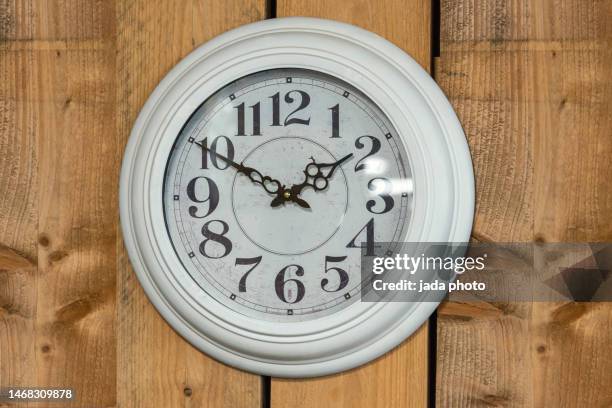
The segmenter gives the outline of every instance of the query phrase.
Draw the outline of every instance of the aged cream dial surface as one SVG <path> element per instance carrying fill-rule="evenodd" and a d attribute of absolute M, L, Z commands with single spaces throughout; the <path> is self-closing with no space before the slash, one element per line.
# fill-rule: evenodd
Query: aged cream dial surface
<path fill-rule="evenodd" d="M 374 103 L 348 83 L 314 71 L 299 69 L 277 69 L 252 74 L 229 84 L 218 91 L 193 114 L 178 136 L 168 162 L 164 191 L 165 218 L 174 248 L 190 276 L 205 292 L 230 308 L 253 317 L 275 321 L 299 321 L 335 313 L 359 298 L 361 246 L 401 240 L 410 220 L 413 185 L 405 146 L 390 122 Z"/>

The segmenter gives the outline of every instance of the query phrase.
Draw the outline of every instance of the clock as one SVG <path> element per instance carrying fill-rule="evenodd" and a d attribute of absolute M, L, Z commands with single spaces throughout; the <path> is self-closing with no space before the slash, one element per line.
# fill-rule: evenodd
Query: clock
<path fill-rule="evenodd" d="M 362 258 L 378 251 L 392 255 L 403 242 L 467 242 L 472 225 L 474 188 L 471 160 L 463 131 L 448 101 L 432 79 L 409 56 L 385 40 L 357 27 L 331 21 L 306 18 L 283 18 L 243 26 L 213 39 L 182 60 L 159 84 L 143 108 L 133 128 L 123 161 L 120 186 L 121 226 L 131 262 L 146 293 L 161 315 L 183 336 L 202 351 L 229 365 L 266 375 L 296 377 L 324 375 L 358 366 L 388 351 L 413 333 L 434 310 L 438 302 L 362 302 Z"/>

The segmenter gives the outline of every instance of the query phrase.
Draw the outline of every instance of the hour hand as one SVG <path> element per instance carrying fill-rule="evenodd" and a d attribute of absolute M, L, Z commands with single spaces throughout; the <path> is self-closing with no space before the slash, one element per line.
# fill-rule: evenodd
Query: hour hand
<path fill-rule="evenodd" d="M 212 156 L 223 161 L 241 173 L 247 176 L 253 183 L 261 185 L 265 191 L 271 194 L 277 194 L 283 190 L 284 186 L 279 181 L 268 176 L 263 175 L 262 173 L 252 167 L 246 166 L 242 163 L 238 163 L 210 149 L 205 145 L 195 142 L 199 146 L 204 150 L 205 150 Z"/>
<path fill-rule="evenodd" d="M 336 169 L 343 163 L 352 157 L 352 152 L 337 161 L 333 163 L 317 163 L 313 157 L 311 157 L 312 162 L 307 165 L 304 171 L 305 176 L 305 180 L 301 183 L 292 187 L 292 190 L 294 190 L 295 194 L 299 194 L 305 187 L 311 187 L 316 191 L 320 191 L 326 189 L 329 183 L 329 180 L 333 175 Z"/>
<path fill-rule="evenodd" d="M 305 208 L 311 208 L 306 201 L 298 196 L 305 187 L 310 187 L 317 191 L 325 190 L 329 184 L 329 180 L 333 175 L 336 169 L 346 161 L 350 159 L 354 154 L 350 153 L 337 161 L 332 163 L 317 163 L 313 157 L 311 157 L 312 162 L 308 163 L 304 171 L 305 178 L 302 183 L 294 185 L 290 188 L 279 193 L 276 198 L 272 201 L 271 206 L 275 207 L 280 205 L 287 201 L 292 201 Z"/>

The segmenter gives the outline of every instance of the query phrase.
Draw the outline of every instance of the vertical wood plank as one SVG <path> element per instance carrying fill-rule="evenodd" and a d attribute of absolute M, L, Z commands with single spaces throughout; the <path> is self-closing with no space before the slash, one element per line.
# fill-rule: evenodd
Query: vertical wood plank
<path fill-rule="evenodd" d="M 559 45 L 534 54 L 536 69 L 534 75 L 542 98 L 534 106 L 535 120 L 534 169 L 534 232 L 538 240 L 550 242 L 563 241 L 612 241 L 612 130 L 612 8 L 612 3 L 571 0 L 560 5 L 553 2 L 538 2 L 530 5 L 532 14 L 538 17 L 534 29 L 534 38 L 558 41 Z M 612 355 L 608 352 L 612 343 L 612 305 L 608 303 L 539 303 L 534 305 L 532 316 L 532 339 L 531 343 L 534 386 L 533 406 L 612 406 Z"/>
<path fill-rule="evenodd" d="M 116 363 L 115 306 L 117 165 L 114 129 L 106 125 L 114 119 L 114 49 L 107 44 L 100 44 L 98 49 L 91 48 L 41 51 L 35 67 L 42 86 L 39 90 L 40 120 L 38 124 L 39 176 L 39 238 L 37 320 L 37 349 L 41 350 L 37 363 L 38 372 L 36 386 L 69 387 L 76 389 L 75 406 L 111 406 L 115 404 Z"/>
<path fill-rule="evenodd" d="M 277 0 L 277 17 L 299 16 L 323 18 L 335 20 L 356 25 L 382 36 L 407 52 L 420 63 L 422 67 L 429 71 L 430 67 L 431 47 L 431 5 L 429 0 L 411 0 L 407 1 L 395 0 L 384 0 L 375 2 L 367 0 L 344 0 L 332 2 L 325 0 Z"/>
<path fill-rule="evenodd" d="M 45 2 L 35 2 L 36 28 L 42 39 L 54 42 L 37 51 L 38 59 L 31 68 L 40 85 L 37 91 L 39 170 L 39 238 L 37 320 L 37 387 L 69 387 L 75 389 L 74 406 L 114 406 L 116 401 L 116 348 L 115 315 L 116 249 L 117 174 L 115 128 L 107 126 L 115 117 L 114 96 L 115 69 L 114 60 L 114 2 L 103 3 L 67 1 Z"/>
<path fill-rule="evenodd" d="M 464 125 L 472 151 L 477 181 L 477 202 L 474 239 L 484 241 L 607 241 L 611 240 L 612 188 L 608 183 L 612 176 L 610 127 L 612 119 L 612 67 L 610 19 L 612 10 L 609 2 L 498 0 L 486 1 L 442 0 L 441 56 L 436 66 L 436 78 L 449 96 Z M 612 395 L 607 385 L 612 381 L 612 359 L 605 352 L 612 340 L 612 308 L 607 304 L 550 303 L 490 305 L 486 314 L 477 307 L 447 302 L 440 308 L 438 322 L 437 404 L 441 406 L 609 406 L 612 402 Z"/>
<path fill-rule="evenodd" d="M 506 52 L 505 40 L 514 47 L 519 43 L 515 40 L 528 38 L 526 14 L 516 2 L 441 1 L 441 55 L 435 66 L 436 79 L 449 98 L 460 118 L 470 145 L 476 180 L 476 209 L 472 239 L 485 242 L 531 241 L 533 234 L 533 117 L 528 104 L 534 99 L 534 84 L 529 79 L 534 68 L 533 62 L 528 54 L 514 50 Z M 491 306 L 487 313 L 475 305 L 444 303 L 438 310 L 437 345 L 436 402 L 438 406 L 529 406 L 532 394 L 529 337 L 530 304 L 504 304 Z"/>
<path fill-rule="evenodd" d="M 208 407 L 261 407 L 261 377 L 233 369 L 219 363 L 195 349 L 177 334 L 158 314 L 148 300 L 131 269 L 124 248 L 120 243 L 118 296 L 119 302 L 118 325 L 119 348 L 118 363 L 118 407 L 175 407 L 179 406 Z M 119 146 L 124 147 L 135 118 L 152 90 L 163 77 L 177 62 L 194 48 L 224 31 L 265 18 L 265 0 L 234 0 L 224 1 L 202 0 L 185 1 L 161 0 L 133 0 L 118 3 L 118 56 L 117 73 L 118 81 L 117 98 L 119 109 L 117 125 Z"/>
<path fill-rule="evenodd" d="M 33 52 L 13 46 L 18 38 L 16 34 L 16 14 L 9 3 L 0 3 L 0 12 L 3 16 L 3 22 L 0 26 L 0 97 L 0 386 L 26 386 L 36 382 L 35 336 L 36 316 L 37 236 L 38 212 L 37 194 L 38 182 L 37 162 L 38 158 L 37 137 L 34 127 L 36 111 L 32 107 L 37 85 L 26 71 L 34 62 Z M 31 19 L 27 19 L 26 27 L 31 25 Z"/>
<path fill-rule="evenodd" d="M 428 385 L 428 340 L 427 323 L 405 342 L 383 357 L 362 367 L 342 374 L 315 379 L 301 380 L 271 379 L 271 404 L 272 408 L 294 407 L 422 407 L 427 405 Z M 387 0 L 375 2 L 364 0 L 347 0 L 332 2 L 321 0 L 277 0 L 277 13 L 278 17 L 291 16 L 307 16 L 333 19 L 357 25 L 381 35 L 411 54 L 425 69 L 429 69 L 430 61 L 430 50 L 431 14 L 430 1 L 422 0 L 401 1 L 397 0 Z"/>
<path fill-rule="evenodd" d="M 2 170 L 7 172 L 0 182 L 1 201 L 0 221 L 3 225 L 0 261 L 0 277 L 6 284 L 0 291 L 3 305 L 0 356 L 2 363 L 0 385 L 73 388 L 77 397 L 68 405 L 105 407 L 115 405 L 116 362 L 114 322 L 115 318 L 116 177 L 117 172 L 114 128 L 105 127 L 114 117 L 114 2 L 47 1 L 37 0 L 19 1 L 7 0 L 0 3 L 1 19 L 2 114 Z"/>

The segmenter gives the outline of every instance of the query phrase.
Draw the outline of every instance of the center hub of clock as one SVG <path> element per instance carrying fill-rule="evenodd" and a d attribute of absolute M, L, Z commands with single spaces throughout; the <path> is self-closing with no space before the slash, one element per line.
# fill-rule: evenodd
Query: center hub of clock
<path fill-rule="evenodd" d="M 279 194 L 284 198 L 281 205 L 271 205 L 277 195 L 268 193 L 247 177 L 241 174 L 235 176 L 232 188 L 232 203 L 234 215 L 243 233 L 257 246 L 271 253 L 286 255 L 296 255 L 306 253 L 316 249 L 331 239 L 342 224 L 348 205 L 348 186 L 343 168 L 339 167 L 334 171 L 325 188 L 316 190 L 308 186 L 302 188 L 298 195 L 292 192 L 292 188 L 306 181 L 306 168 L 315 161 L 319 164 L 333 163 L 339 160 L 332 153 L 314 141 L 298 137 L 282 137 L 267 141 L 254 148 L 244 159 L 243 164 L 257 169 L 263 175 L 279 181 L 285 186 Z"/>

